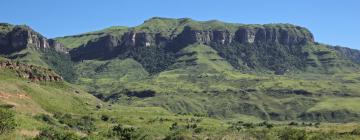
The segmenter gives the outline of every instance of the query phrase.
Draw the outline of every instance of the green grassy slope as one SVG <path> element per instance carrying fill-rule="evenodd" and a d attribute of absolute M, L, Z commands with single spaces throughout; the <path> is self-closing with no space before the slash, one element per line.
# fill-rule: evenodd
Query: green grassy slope
<path fill-rule="evenodd" d="M 207 116 L 231 119 L 229 118 L 241 119 L 245 116 L 256 120 L 291 120 L 326 121 L 345 122 L 357 120 L 357 116 L 360 112 L 356 110 L 356 106 L 348 105 L 341 105 L 337 108 L 333 108 L 330 104 L 335 103 L 335 99 L 344 100 L 348 100 L 355 103 L 360 93 L 360 88 L 358 84 L 359 73 L 347 72 L 335 74 L 331 77 L 325 74 L 319 74 L 301 73 L 293 72 L 280 76 L 269 74 L 246 74 L 236 70 L 226 61 L 217 54 L 215 50 L 205 45 L 195 44 L 184 48 L 178 52 L 176 62 L 167 70 L 154 75 L 148 75 L 139 63 L 131 59 L 120 60 L 116 59 L 108 61 L 97 61 L 93 60 L 77 63 L 77 69 L 81 77 L 79 84 L 83 85 L 92 93 L 106 100 L 111 100 L 123 105 L 132 106 L 155 106 L 162 107 L 170 111 L 177 113 L 186 113 L 199 114 Z M 342 112 L 346 116 L 331 116 L 331 112 Z M 319 114 L 320 117 L 313 117 L 313 114 Z M 154 95 L 149 93 L 148 91 L 153 91 Z"/>
<path fill-rule="evenodd" d="M 97 138 L 101 136 L 106 137 L 106 133 L 115 125 L 118 123 L 139 129 L 138 131 L 147 136 L 147 139 L 163 138 L 170 133 L 169 127 L 176 121 L 180 125 L 185 125 L 192 119 L 196 120 L 201 119 L 198 123 L 198 127 L 207 128 L 206 134 L 210 134 L 218 131 L 222 131 L 227 125 L 218 120 L 188 115 L 176 115 L 158 107 L 132 107 L 115 105 L 110 106 L 91 95 L 85 92 L 78 87 L 64 82 L 38 82 L 36 83 L 27 81 L 26 79 L 18 78 L 12 70 L 4 69 L 0 69 L 0 103 L 1 107 L 5 105 L 14 106 L 10 109 L 15 111 L 15 120 L 18 125 L 14 131 L 4 135 L 0 135 L 0 139 L 22 139 L 34 137 L 44 128 L 49 127 L 55 127 L 61 129 L 75 132 L 79 135 Z M 83 116 L 88 116 L 95 118 L 94 123 L 96 129 L 92 130 L 91 134 L 87 134 L 80 129 L 72 128 L 77 126 L 67 124 Z M 108 116 L 112 121 L 101 121 L 102 116 Z M 60 114 L 65 114 L 72 117 L 65 120 Z M 44 120 L 39 116 L 49 115 L 50 118 Z M 100 136 L 98 137 L 92 136 L 92 134 Z"/>
<path fill-rule="evenodd" d="M 76 48 L 81 46 L 85 44 L 89 41 L 93 39 L 95 39 L 104 36 L 105 34 L 120 35 L 124 32 L 127 31 L 127 27 L 119 26 L 114 26 L 112 27 L 106 28 L 102 30 L 91 32 L 73 36 L 69 36 L 53 38 L 57 41 L 63 44 L 64 44 L 64 46 L 70 49 Z"/>
<path fill-rule="evenodd" d="M 287 125 L 287 122 L 272 122 L 262 123 L 262 121 L 247 115 L 240 115 L 237 119 L 229 120 L 221 120 L 205 117 L 201 114 L 190 115 L 182 114 L 174 114 L 160 107 L 137 107 L 117 105 L 116 104 L 110 105 L 99 100 L 75 86 L 70 84 L 61 82 L 51 83 L 34 83 L 17 77 L 15 73 L 11 70 L 5 69 L 0 69 L 0 105 L 12 105 L 11 110 L 15 111 L 15 120 L 17 124 L 14 131 L 0 135 L 0 139 L 16 139 L 20 140 L 33 138 L 40 134 L 44 128 L 54 127 L 59 130 L 66 132 L 71 132 L 80 137 L 86 137 L 89 139 L 113 139 L 108 134 L 116 124 L 121 124 L 125 127 L 134 128 L 134 133 L 142 135 L 146 139 L 182 138 L 185 139 L 204 139 L 210 137 L 216 139 L 261 139 L 265 138 L 272 139 L 282 139 L 286 136 L 295 138 L 300 137 L 305 137 L 309 139 L 355 139 L 359 137 L 358 131 L 358 124 L 354 123 L 346 124 L 324 124 L 313 126 L 308 123 L 296 125 Z M 92 118 L 90 125 L 84 125 L 80 119 L 88 116 Z M 179 104 L 184 104 L 189 98 L 177 98 L 175 99 L 180 99 Z M 197 97 L 193 96 L 191 99 L 196 100 Z M 106 115 L 108 120 L 103 119 Z M 93 128 L 87 131 L 88 127 Z M 169 99 L 168 97 L 161 100 Z M 325 102 L 333 102 L 327 100 Z M 271 128 L 266 128 L 271 125 Z M 60 134 L 59 132 L 54 134 Z M 165 101 L 157 100 L 163 102 Z"/>

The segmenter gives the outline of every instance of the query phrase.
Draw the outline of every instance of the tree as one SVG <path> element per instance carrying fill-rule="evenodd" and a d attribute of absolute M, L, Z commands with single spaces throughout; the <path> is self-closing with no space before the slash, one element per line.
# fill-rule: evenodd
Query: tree
<path fill-rule="evenodd" d="M 14 118 L 15 116 L 14 112 L 8 109 L 6 109 L 0 108 L 0 135 L 10 131 L 14 130 L 17 125 Z"/>

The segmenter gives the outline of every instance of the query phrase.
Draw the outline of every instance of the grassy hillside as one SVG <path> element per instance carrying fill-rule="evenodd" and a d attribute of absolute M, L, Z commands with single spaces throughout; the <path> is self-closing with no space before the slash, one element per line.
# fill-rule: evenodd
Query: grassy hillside
<path fill-rule="evenodd" d="M 139 63 L 131 59 L 116 59 L 109 61 L 96 61 L 94 60 L 82 62 L 77 64 L 77 70 L 81 78 L 79 84 L 84 86 L 87 90 L 104 100 L 118 103 L 122 105 L 133 106 L 153 106 L 162 107 L 174 113 L 198 114 L 217 118 L 236 119 L 244 115 L 257 120 L 275 120 L 280 121 L 289 120 L 312 121 L 349 122 L 357 120 L 360 113 L 354 104 L 360 94 L 360 88 L 358 85 L 359 72 L 347 72 L 335 74 L 332 77 L 325 74 L 310 74 L 298 72 L 293 72 L 283 75 L 264 74 L 254 73 L 243 73 L 233 68 L 230 64 L 217 54 L 215 50 L 208 46 L 204 45 L 195 44 L 184 48 L 177 53 L 175 63 L 166 70 L 154 75 L 150 75 L 143 69 Z M 337 100 L 346 100 L 350 104 L 336 105 L 337 109 L 332 106 Z M 341 116 L 332 115 L 340 112 Z"/>
<path fill-rule="evenodd" d="M 81 46 L 85 44 L 89 41 L 103 36 L 107 34 L 119 35 L 123 34 L 123 32 L 127 31 L 127 27 L 119 26 L 114 26 L 102 30 L 91 32 L 73 36 L 69 36 L 53 38 L 57 41 L 63 44 L 64 44 L 64 46 L 70 49 L 76 48 Z"/>
<path fill-rule="evenodd" d="M 46 83 L 42 82 L 38 83 L 30 82 L 24 79 L 18 78 L 12 70 L 0 69 L 0 75 L 2 79 L 0 81 L 0 109 L 13 111 L 16 124 L 15 130 L 0 134 L 0 139 L 27 139 L 36 137 L 38 139 L 48 138 L 55 139 L 78 139 L 82 138 L 95 139 L 114 139 L 127 137 L 133 139 L 143 138 L 146 139 L 171 139 L 175 138 L 190 139 L 202 139 L 210 137 L 214 139 L 261 139 L 265 138 L 272 139 L 288 139 L 287 137 L 295 138 L 318 139 L 355 139 L 359 137 L 358 130 L 358 124 L 354 123 L 338 125 L 340 124 L 291 123 L 267 122 L 245 115 L 240 115 L 237 119 L 221 120 L 206 117 L 200 114 L 175 114 L 159 107 L 136 107 L 116 105 L 110 105 L 101 101 L 73 85 L 67 83 L 59 82 Z M 187 98 L 178 98 L 184 101 Z M 116 130 L 124 130 L 126 133 Z"/>

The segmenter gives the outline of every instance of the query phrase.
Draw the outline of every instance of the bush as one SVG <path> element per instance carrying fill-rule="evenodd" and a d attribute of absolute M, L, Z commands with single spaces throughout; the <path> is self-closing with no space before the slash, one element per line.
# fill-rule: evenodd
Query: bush
<path fill-rule="evenodd" d="M 296 122 L 291 122 L 287 125 L 293 126 L 297 126 L 299 124 Z"/>
<path fill-rule="evenodd" d="M 65 124 L 69 126 L 71 128 L 78 129 L 87 133 L 91 133 L 91 132 L 96 130 L 96 127 L 94 123 L 95 121 L 95 119 L 89 116 L 82 116 L 81 118 L 75 117 L 74 117 L 70 114 L 64 114 L 58 113 L 53 116 L 58 119 L 61 124 Z"/>
<path fill-rule="evenodd" d="M 279 135 L 278 133 L 280 139 L 283 140 L 304 140 L 308 139 L 308 136 L 305 130 L 302 130 L 290 128 L 285 128 L 281 130 L 280 129 Z"/>
<path fill-rule="evenodd" d="M 179 128 L 178 124 L 176 123 L 178 122 L 175 122 L 168 128 L 172 131 L 180 129 Z"/>
<path fill-rule="evenodd" d="M 360 135 L 360 127 L 359 127 L 355 129 L 350 133 L 353 135 Z"/>
<path fill-rule="evenodd" d="M 15 122 L 14 116 L 15 118 L 14 112 L 8 109 L 6 109 L 0 108 L 0 135 L 11 131 L 14 130 L 17 125 Z"/>
<path fill-rule="evenodd" d="M 57 129 L 51 127 L 49 128 L 44 128 L 35 139 L 36 140 L 80 140 L 81 138 L 81 137 L 76 135 L 75 133 L 63 130 Z"/>
<path fill-rule="evenodd" d="M 78 130 L 87 131 L 85 132 L 89 133 L 96 130 L 96 127 L 94 123 L 95 121 L 95 119 L 89 116 L 83 116 L 82 118 L 78 120 L 76 124 L 76 128 L 80 129 Z"/>
<path fill-rule="evenodd" d="M 102 121 L 107 121 L 111 118 L 107 115 L 102 115 L 101 118 Z"/>
<path fill-rule="evenodd" d="M 41 114 L 36 116 L 35 115 L 35 119 L 42 121 L 43 121 L 49 124 L 54 125 L 56 124 L 56 121 L 50 116 L 46 114 Z"/>
<path fill-rule="evenodd" d="M 111 129 L 110 136 L 111 137 L 112 137 L 122 140 L 126 140 L 139 139 L 143 139 L 147 136 L 145 135 L 140 135 L 136 130 L 134 127 L 127 127 L 120 124 L 119 124 L 115 126 Z"/>

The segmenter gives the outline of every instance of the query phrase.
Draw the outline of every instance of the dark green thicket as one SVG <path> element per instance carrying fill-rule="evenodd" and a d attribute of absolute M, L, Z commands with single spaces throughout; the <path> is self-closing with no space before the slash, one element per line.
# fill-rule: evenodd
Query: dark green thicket
<path fill-rule="evenodd" d="M 78 117 L 80 116 L 74 116 L 70 114 L 60 114 L 58 113 L 53 116 L 60 121 L 59 122 L 59 123 L 64 124 L 70 127 L 71 128 L 77 129 L 87 133 L 90 133 L 96 130 L 95 123 L 96 120 L 93 118 L 89 116 L 84 116 Z"/>
<path fill-rule="evenodd" d="M 220 56 L 224 58 L 234 67 L 241 70 L 248 70 L 252 69 L 259 70 L 266 70 L 266 69 L 275 71 L 283 69 L 293 69 L 291 68 L 303 69 L 305 66 L 305 60 L 306 56 L 302 53 L 301 46 L 289 46 L 278 44 L 266 44 L 262 43 L 246 44 L 242 44 L 235 42 L 230 45 L 220 45 L 213 42 L 212 47 L 218 52 Z"/>
<path fill-rule="evenodd" d="M 74 68 L 74 64 L 71 60 L 70 56 L 67 54 L 57 52 L 53 50 L 48 50 L 46 51 L 42 51 L 41 59 L 46 63 L 48 64 L 50 68 L 54 69 L 56 73 L 60 74 L 66 81 L 71 82 L 75 82 L 77 78 L 76 72 Z"/>
<path fill-rule="evenodd" d="M 119 57 L 122 58 L 132 58 L 139 62 L 148 72 L 152 74 L 157 73 L 163 71 L 168 67 L 175 62 L 175 56 L 173 53 L 165 51 L 164 47 L 159 47 L 154 46 L 150 47 L 135 47 L 128 49 L 125 53 L 120 55 Z"/>
<path fill-rule="evenodd" d="M 117 139 L 121 140 L 125 140 L 140 139 L 144 139 L 148 136 L 142 134 L 138 132 L 136 128 L 129 126 L 125 126 L 121 124 L 117 124 L 119 125 L 115 125 L 111 130 L 108 136 L 108 137 Z"/>
<path fill-rule="evenodd" d="M 54 125 L 56 124 L 56 120 L 54 119 L 50 116 L 46 114 L 41 114 L 36 116 L 35 115 L 35 119 L 46 122 L 47 124 Z"/>

